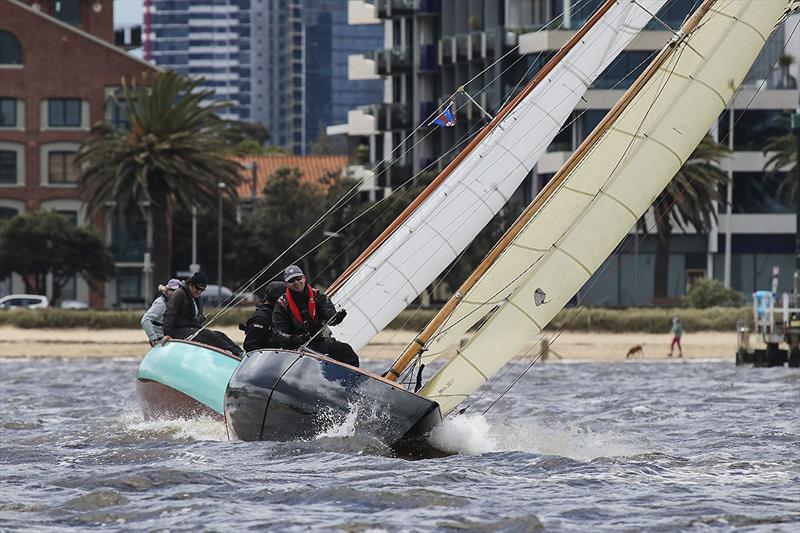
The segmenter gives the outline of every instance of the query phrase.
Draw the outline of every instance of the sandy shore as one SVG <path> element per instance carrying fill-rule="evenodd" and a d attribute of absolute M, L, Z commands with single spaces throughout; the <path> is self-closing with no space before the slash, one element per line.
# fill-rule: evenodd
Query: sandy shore
<path fill-rule="evenodd" d="M 0 326 L 0 357 L 8 358 L 29 357 L 35 358 L 50 357 L 141 357 L 149 350 L 144 333 L 137 329 L 90 330 L 86 329 L 23 329 L 7 326 Z M 641 344 L 646 360 L 666 360 L 671 336 L 658 334 L 628 333 L 623 334 L 562 332 L 551 346 L 550 361 L 567 360 L 610 361 L 624 361 L 629 348 Z M 734 332 L 698 332 L 683 334 L 684 357 L 688 359 L 709 358 L 735 360 L 736 336 Z M 394 330 L 387 330 L 378 335 L 375 340 L 360 352 L 362 359 L 393 360 L 413 338 L 415 332 Z M 235 327 L 219 328 L 237 342 L 243 341 L 243 334 Z M 538 356 L 540 349 L 539 343 L 532 343 L 526 352 L 531 356 Z"/>

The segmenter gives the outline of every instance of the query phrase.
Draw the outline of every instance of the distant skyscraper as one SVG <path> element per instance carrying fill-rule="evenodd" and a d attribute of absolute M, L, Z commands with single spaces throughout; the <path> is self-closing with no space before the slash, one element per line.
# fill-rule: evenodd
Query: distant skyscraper
<path fill-rule="evenodd" d="M 346 122 L 347 111 L 355 106 L 381 102 L 382 97 L 382 83 L 378 81 L 347 80 L 347 57 L 352 54 L 370 52 L 383 46 L 383 29 L 380 25 L 358 28 L 347 25 L 347 0 L 252 0 L 252 70 L 253 120 L 265 124 L 271 132 L 271 143 L 285 147 L 298 154 L 308 153 L 311 146 L 325 126 Z"/>
<path fill-rule="evenodd" d="M 201 77 L 205 79 L 203 87 L 215 90 L 217 100 L 232 101 L 233 105 L 222 114 L 223 118 L 251 121 L 250 28 L 250 0 L 145 0 L 145 33 L 148 40 L 145 44 L 145 56 L 159 66 L 173 70 L 190 77 Z"/>

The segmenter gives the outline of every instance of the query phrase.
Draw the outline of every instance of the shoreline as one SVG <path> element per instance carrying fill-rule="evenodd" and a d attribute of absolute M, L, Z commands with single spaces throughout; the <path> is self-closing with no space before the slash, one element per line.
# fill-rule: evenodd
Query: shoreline
<path fill-rule="evenodd" d="M 24 329 L 11 326 L 0 326 L 0 359 L 23 358 L 74 358 L 143 357 L 149 349 L 144 332 L 140 329 L 117 329 L 91 330 L 86 328 L 66 329 Z M 612 362 L 625 361 L 628 350 L 634 346 L 641 345 L 645 355 L 634 360 L 671 360 L 667 355 L 671 338 L 670 334 L 626 333 L 595 333 L 563 331 L 552 344 L 547 362 L 569 361 Z M 737 345 L 735 332 L 700 331 L 684 333 L 682 340 L 684 351 L 684 359 L 719 359 L 734 362 Z M 405 330 L 384 330 L 358 354 L 364 360 L 390 361 L 395 359 L 413 339 L 417 332 Z M 244 335 L 236 326 L 216 328 L 240 344 Z M 529 358 L 536 357 L 541 350 L 539 342 L 532 342 L 525 348 Z M 557 332 L 546 332 L 545 338 L 552 339 Z"/>

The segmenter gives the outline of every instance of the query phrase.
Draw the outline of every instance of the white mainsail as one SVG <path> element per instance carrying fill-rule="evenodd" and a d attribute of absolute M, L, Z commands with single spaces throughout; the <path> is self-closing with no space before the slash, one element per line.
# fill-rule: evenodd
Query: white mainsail
<path fill-rule="evenodd" d="M 757 55 L 787 7 L 787 0 L 707 0 L 701 8 L 702 20 L 696 13 L 684 38 L 673 41 L 659 56 L 640 78 L 522 215 L 522 227 L 508 246 L 463 297 L 422 356 L 426 363 L 453 349 L 463 334 L 480 319 L 487 320 L 466 344 L 456 350 L 456 355 L 427 382 L 419 394 L 438 402 L 446 415 L 525 347 L 540 332 L 599 267 L 665 187 L 715 121 L 743 81 Z"/>
<path fill-rule="evenodd" d="M 348 310 L 347 318 L 339 325 L 332 328 L 337 339 L 349 343 L 357 350 L 363 347 L 432 282 L 458 256 L 508 200 L 544 152 L 592 82 L 630 42 L 667 0 L 613 0 L 601 7 L 603 14 L 590 20 L 591 27 L 575 39 L 574 45 L 541 81 L 504 116 L 496 120 L 490 132 L 457 165 L 428 197 L 360 264 L 352 266 L 328 291 L 335 304 Z"/>

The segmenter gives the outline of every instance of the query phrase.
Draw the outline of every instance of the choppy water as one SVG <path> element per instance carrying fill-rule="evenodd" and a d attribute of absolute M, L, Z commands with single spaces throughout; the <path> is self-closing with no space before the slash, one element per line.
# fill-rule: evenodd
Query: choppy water
<path fill-rule="evenodd" d="M 800 374 L 797 370 L 738 368 L 722 362 L 591 364 L 537 364 L 506 397 L 484 416 L 479 413 L 497 394 L 489 393 L 464 416 L 448 422 L 432 437 L 441 448 L 460 453 L 444 458 L 410 461 L 389 457 L 378 445 L 353 439 L 345 425 L 312 442 L 280 443 L 227 442 L 224 427 L 213 420 L 144 422 L 139 414 L 134 379 L 138 360 L 0 360 L 0 529 L 35 531 L 88 530 L 366 530 L 513 531 L 685 530 L 800 531 Z M 502 391 L 515 373 L 509 371 L 492 390 Z"/>

